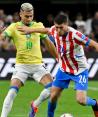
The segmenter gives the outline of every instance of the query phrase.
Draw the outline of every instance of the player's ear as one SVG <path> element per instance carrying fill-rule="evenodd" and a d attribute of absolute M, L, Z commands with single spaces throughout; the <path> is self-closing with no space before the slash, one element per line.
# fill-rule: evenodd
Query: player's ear
<path fill-rule="evenodd" d="M 22 11 L 20 11 L 19 15 L 21 18 L 22 15 Z"/>

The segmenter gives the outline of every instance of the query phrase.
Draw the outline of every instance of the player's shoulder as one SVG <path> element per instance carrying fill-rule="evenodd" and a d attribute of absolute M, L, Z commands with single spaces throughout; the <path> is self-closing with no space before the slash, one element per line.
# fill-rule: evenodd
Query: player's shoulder
<path fill-rule="evenodd" d="M 55 30 L 55 25 L 51 26 L 52 31 L 54 28 Z"/>
<path fill-rule="evenodd" d="M 55 31 L 55 25 L 54 25 L 50 27 L 49 31 L 52 33 L 56 32 Z"/>
<path fill-rule="evenodd" d="M 32 22 L 32 26 L 36 26 L 39 27 L 37 26 L 42 27 L 44 26 L 42 22 L 38 22 L 34 21 Z"/>
<path fill-rule="evenodd" d="M 79 34 L 79 31 L 75 29 L 74 28 L 69 26 L 68 28 L 69 32 L 72 32 L 72 36 L 75 36 L 78 32 Z"/>
<path fill-rule="evenodd" d="M 68 30 L 73 33 L 76 33 L 78 31 L 72 27 L 68 26 Z"/>
<path fill-rule="evenodd" d="M 17 26 L 21 25 L 21 22 L 14 22 L 9 25 L 9 26 L 13 27 L 17 27 Z"/>
<path fill-rule="evenodd" d="M 9 26 L 13 27 L 17 24 L 13 22 L 13 24 L 12 22 Z"/>
<path fill-rule="evenodd" d="M 75 29 L 74 28 L 69 26 L 68 28 L 69 32 L 73 33 L 72 34 L 72 37 L 73 39 L 77 37 L 77 33 L 78 35 L 79 31 Z"/>

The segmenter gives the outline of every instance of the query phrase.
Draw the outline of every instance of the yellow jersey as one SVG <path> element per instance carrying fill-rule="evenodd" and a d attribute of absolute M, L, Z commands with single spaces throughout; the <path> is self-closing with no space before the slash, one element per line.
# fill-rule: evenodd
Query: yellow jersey
<path fill-rule="evenodd" d="M 21 32 L 17 30 L 17 26 L 21 26 L 24 24 L 21 21 L 19 21 L 21 22 L 13 23 L 9 26 L 7 28 L 4 32 L 4 34 L 12 39 L 16 47 L 17 52 L 16 55 L 16 63 L 25 64 L 38 64 L 42 63 L 42 55 L 40 45 L 40 39 L 43 38 L 43 39 L 47 37 L 47 35 L 45 34 L 37 33 L 27 34 L 25 35 L 21 34 Z M 44 27 L 42 23 L 40 22 L 36 23 L 38 22 L 31 22 L 29 26 L 29 27 L 38 28 L 42 28 Z"/>

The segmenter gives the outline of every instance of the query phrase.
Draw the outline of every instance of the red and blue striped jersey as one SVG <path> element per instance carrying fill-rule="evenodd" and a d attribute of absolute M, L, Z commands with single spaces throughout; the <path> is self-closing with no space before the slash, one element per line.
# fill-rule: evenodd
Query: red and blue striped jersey
<path fill-rule="evenodd" d="M 90 39 L 80 32 L 71 27 L 68 27 L 68 31 L 69 30 L 66 34 L 67 35 L 62 36 L 58 36 L 58 35 L 55 29 L 55 26 L 52 26 L 50 29 L 50 34 L 52 35 L 55 42 L 56 47 L 58 54 L 58 60 L 60 65 L 60 69 L 65 72 L 71 73 L 72 74 L 77 75 L 82 72 L 86 69 L 88 69 L 88 66 L 86 58 L 84 52 L 83 47 L 83 43 L 87 46 L 89 45 Z"/>

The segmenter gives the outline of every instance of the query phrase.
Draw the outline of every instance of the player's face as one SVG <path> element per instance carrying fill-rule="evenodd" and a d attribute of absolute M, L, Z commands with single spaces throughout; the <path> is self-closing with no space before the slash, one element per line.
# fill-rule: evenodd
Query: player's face
<path fill-rule="evenodd" d="M 26 11 L 21 11 L 20 13 L 21 21 L 25 24 L 27 25 L 33 20 L 34 14 L 33 10 L 28 12 Z"/>
<path fill-rule="evenodd" d="M 63 36 L 68 30 L 68 24 L 67 23 L 63 23 L 59 25 L 60 24 L 55 23 L 55 27 L 57 32 L 59 36 Z"/>

